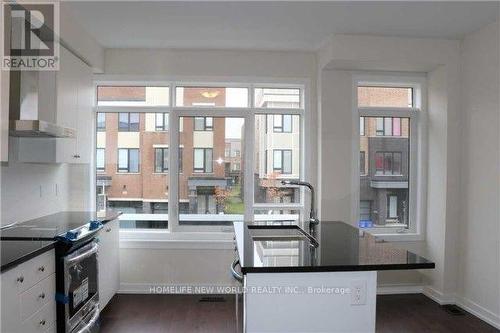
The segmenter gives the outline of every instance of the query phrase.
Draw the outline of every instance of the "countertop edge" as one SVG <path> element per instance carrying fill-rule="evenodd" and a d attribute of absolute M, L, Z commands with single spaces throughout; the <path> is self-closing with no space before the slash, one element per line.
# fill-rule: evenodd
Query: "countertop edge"
<path fill-rule="evenodd" d="M 422 263 L 420 264 L 392 264 L 370 265 L 363 265 L 355 266 L 351 265 L 339 266 L 308 266 L 286 267 L 241 267 L 241 271 L 243 274 L 254 273 L 286 273 L 331 272 L 343 272 L 366 271 L 376 271 L 399 270 L 435 269 L 435 263 Z"/>
<path fill-rule="evenodd" d="M 48 251 L 54 248 L 55 248 L 56 241 L 54 241 L 39 248 L 33 251 L 23 255 L 22 256 L 11 261 L 7 263 L 1 265 L 0 269 L 0 273 L 3 273 L 27 261 Z"/>

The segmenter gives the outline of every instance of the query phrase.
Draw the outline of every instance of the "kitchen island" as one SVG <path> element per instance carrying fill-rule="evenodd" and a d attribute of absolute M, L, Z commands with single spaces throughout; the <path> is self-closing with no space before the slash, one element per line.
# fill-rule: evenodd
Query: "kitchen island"
<path fill-rule="evenodd" d="M 345 223 L 321 221 L 313 237 L 296 226 L 256 224 L 234 222 L 235 234 L 239 263 L 243 277 L 244 295 L 244 332 L 375 332 L 376 291 L 377 270 L 390 270 L 431 269 L 435 267 L 434 263 L 418 255 L 403 249 L 399 249 L 379 240 L 370 234 Z"/>

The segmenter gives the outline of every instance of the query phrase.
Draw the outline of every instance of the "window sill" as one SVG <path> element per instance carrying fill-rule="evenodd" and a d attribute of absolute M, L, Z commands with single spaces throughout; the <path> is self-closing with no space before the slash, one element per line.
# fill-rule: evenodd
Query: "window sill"
<path fill-rule="evenodd" d="M 234 248 L 233 234 L 225 232 L 179 232 L 173 233 L 167 230 L 120 230 L 120 248 L 133 249 L 183 249 L 190 250 L 197 249 L 229 250 Z"/>
<path fill-rule="evenodd" d="M 425 239 L 424 235 L 417 233 L 407 232 L 409 233 L 388 232 L 387 230 L 381 231 L 383 230 L 365 229 L 360 229 L 368 232 L 377 238 L 381 239 L 388 242 L 394 242 L 417 241 L 424 241 Z"/>

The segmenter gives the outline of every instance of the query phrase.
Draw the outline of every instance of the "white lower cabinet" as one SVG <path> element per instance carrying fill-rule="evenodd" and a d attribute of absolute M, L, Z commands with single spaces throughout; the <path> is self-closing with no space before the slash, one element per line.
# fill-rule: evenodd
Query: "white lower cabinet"
<path fill-rule="evenodd" d="M 98 257 L 99 263 L 99 289 L 100 309 L 102 310 L 108 303 L 118 290 L 119 286 L 119 220 L 114 220 L 105 224 L 98 237 L 99 239 L 99 253 Z"/>
<path fill-rule="evenodd" d="M 55 254 L 53 249 L 4 272 L 0 275 L 1 293 L 1 332 L 10 333 L 56 332 L 55 275 Z"/>

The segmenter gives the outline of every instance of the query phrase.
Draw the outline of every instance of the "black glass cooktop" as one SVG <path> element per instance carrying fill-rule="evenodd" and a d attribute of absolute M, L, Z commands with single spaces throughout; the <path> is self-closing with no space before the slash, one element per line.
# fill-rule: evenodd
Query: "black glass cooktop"
<path fill-rule="evenodd" d="M 61 212 L 46 216 L 16 224 L 11 227 L 2 230 L 0 236 L 2 240 L 51 240 L 67 231 L 76 229 L 92 221 L 97 220 L 104 224 L 117 218 L 121 214 L 118 212 L 107 212 L 105 216 L 99 216 L 94 212 Z"/>

